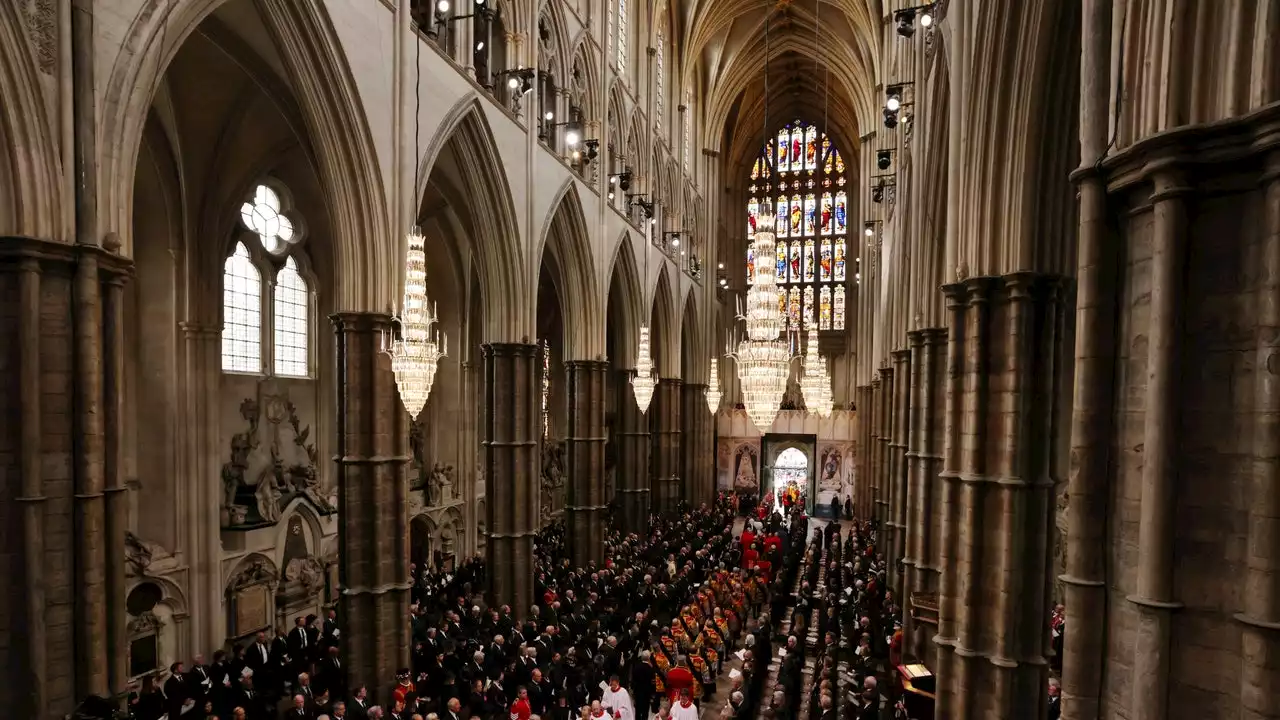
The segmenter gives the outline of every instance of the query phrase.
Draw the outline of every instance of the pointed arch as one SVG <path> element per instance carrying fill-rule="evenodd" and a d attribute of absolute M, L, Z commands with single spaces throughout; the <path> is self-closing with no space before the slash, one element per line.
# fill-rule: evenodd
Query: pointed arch
<path fill-rule="evenodd" d="M 390 231 L 389 216 L 373 140 L 344 51 L 322 0 L 299 0 L 287 3 L 258 4 L 267 31 L 279 51 L 302 112 L 333 225 L 337 310 L 384 309 L 398 295 L 399 281 L 393 260 L 400 241 Z M 148 110 L 173 58 L 198 25 L 228 0 L 202 0 L 172 4 L 165 0 L 146 0 L 127 30 L 118 59 L 110 71 L 101 107 L 115 109 L 103 118 L 99 165 L 100 233 L 117 232 L 125 248 L 131 248 L 134 177 Z"/>
<path fill-rule="evenodd" d="M 634 254 L 630 232 L 624 231 L 616 245 L 610 261 L 610 283 L 609 287 L 606 331 L 613 347 L 614 356 L 611 360 L 617 368 L 632 368 L 637 350 L 636 345 L 640 325 L 649 319 L 642 310 L 643 301 L 642 284 Z"/>
<path fill-rule="evenodd" d="M 675 378 L 680 376 L 681 357 L 679 344 L 680 338 L 678 320 L 675 310 L 678 305 L 668 273 L 668 264 L 663 261 L 656 280 L 650 312 L 651 322 L 651 335 L 655 354 L 654 363 L 660 377 L 665 378 Z"/>
<path fill-rule="evenodd" d="M 415 191 L 415 208 L 420 208 L 431 174 L 443 152 L 448 148 L 455 154 L 460 189 L 472 202 L 468 215 L 472 232 L 472 249 L 486 306 L 484 336 L 485 342 L 514 341 L 531 336 L 534 325 L 534 308 L 519 306 L 525 286 L 521 251 L 518 243 L 519 231 L 507 175 L 490 126 L 477 94 L 473 92 L 458 102 L 445 117 L 420 161 L 420 185 Z"/>
<path fill-rule="evenodd" d="M 709 372 L 708 356 L 704 346 L 702 329 L 696 297 L 696 291 L 691 287 L 683 300 L 683 311 L 681 315 L 681 376 L 686 383 L 705 383 Z"/>
<path fill-rule="evenodd" d="M 541 3 L 539 10 L 539 33 L 543 30 L 543 21 L 550 36 L 548 44 L 551 50 L 549 63 L 543 68 L 540 57 L 538 64 L 541 68 L 555 77 L 557 85 L 563 85 L 567 80 L 572 57 L 569 51 L 568 39 L 569 35 L 563 9 L 560 2 L 548 0 Z M 542 48 L 541 38 L 537 47 Z"/>
<path fill-rule="evenodd" d="M 537 251 L 541 261 L 533 264 L 536 273 L 546 261 L 560 282 L 555 283 L 565 320 L 564 325 L 565 339 L 564 360 L 594 359 L 604 354 L 604 342 L 594 260 L 590 245 L 590 239 L 577 183 L 571 179 L 562 186 L 542 229 Z"/>
<path fill-rule="evenodd" d="M 59 217 L 61 164 L 53 139 L 47 129 L 56 125 L 49 122 L 47 107 L 40 94 L 42 83 L 23 29 L 28 24 L 22 16 L 23 3 L 0 2 L 0 98 L 5 98 L 0 104 L 0 235 L 13 234 L 58 240 L 70 240 L 65 236 L 69 229 Z"/>
<path fill-rule="evenodd" d="M 600 84 L 600 73 L 596 60 L 598 53 L 594 52 L 592 44 L 588 42 L 589 34 L 584 32 L 580 36 L 571 56 L 569 87 L 576 96 L 572 99 L 582 110 L 585 121 L 589 123 L 602 121 L 602 115 L 597 95 Z"/>

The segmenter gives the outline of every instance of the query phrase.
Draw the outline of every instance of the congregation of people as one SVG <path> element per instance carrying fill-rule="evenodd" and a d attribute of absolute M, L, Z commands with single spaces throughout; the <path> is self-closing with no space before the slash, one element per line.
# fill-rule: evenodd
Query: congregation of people
<path fill-rule="evenodd" d="M 411 567 L 410 664 L 383 684 L 350 684 L 341 660 L 342 638 L 337 609 L 299 619 L 270 638 L 264 632 L 233 649 L 172 666 L 164 681 L 149 677 L 128 702 L 134 720 L 340 720 L 701 720 L 908 720 L 895 670 L 901 656 L 901 608 L 888 585 L 889 564 L 877 545 L 878 527 L 852 518 L 852 506 L 832 503 L 835 520 L 815 526 L 800 503 L 755 502 L 751 496 L 721 495 L 714 504 L 650 516 L 647 535 L 610 533 L 603 563 L 576 568 L 570 563 L 563 524 L 547 525 L 535 539 L 535 602 L 520 620 L 510 607 L 485 602 L 486 565 L 478 555 L 451 567 Z M 1059 606 L 1052 621 L 1059 638 L 1062 625 Z"/>

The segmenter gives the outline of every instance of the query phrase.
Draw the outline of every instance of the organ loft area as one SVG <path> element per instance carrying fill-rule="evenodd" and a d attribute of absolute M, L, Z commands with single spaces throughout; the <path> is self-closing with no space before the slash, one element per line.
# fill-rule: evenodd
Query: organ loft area
<path fill-rule="evenodd" d="M 0 522 L 0 707 L 21 718 L 566 720 L 1277 720 L 1280 704 L 1280 0 L 75 0 L 0 1 Z"/>

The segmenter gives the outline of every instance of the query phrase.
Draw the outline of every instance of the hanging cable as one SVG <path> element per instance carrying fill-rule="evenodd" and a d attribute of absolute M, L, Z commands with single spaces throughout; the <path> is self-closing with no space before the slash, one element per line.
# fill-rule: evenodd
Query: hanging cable
<path fill-rule="evenodd" d="M 418 31 L 415 25 L 412 39 L 415 44 L 415 126 L 414 131 L 415 143 L 414 164 L 413 213 L 414 225 L 417 225 L 419 210 L 419 189 L 421 160 L 419 155 L 421 99 L 420 95 L 421 83 L 421 71 L 420 56 L 422 43 L 418 37 Z"/>

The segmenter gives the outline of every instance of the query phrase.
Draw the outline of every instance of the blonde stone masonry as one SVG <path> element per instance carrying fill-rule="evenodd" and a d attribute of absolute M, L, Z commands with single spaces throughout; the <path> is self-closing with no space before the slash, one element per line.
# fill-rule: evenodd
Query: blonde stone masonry
<path fill-rule="evenodd" d="M 604 425 L 607 385 L 607 363 L 600 361 L 571 361 L 566 363 L 568 372 L 569 422 L 566 444 L 568 482 L 568 494 L 565 506 L 570 547 L 573 553 L 575 566 L 586 567 L 588 563 L 602 564 L 604 559 L 606 527 L 605 516 L 608 498 L 604 498 L 604 451 L 606 440 Z"/>

